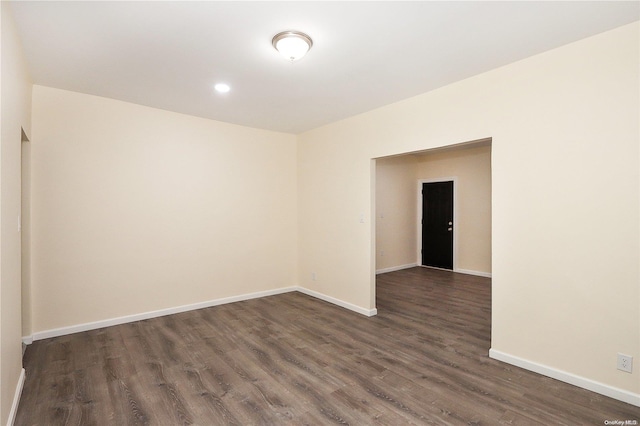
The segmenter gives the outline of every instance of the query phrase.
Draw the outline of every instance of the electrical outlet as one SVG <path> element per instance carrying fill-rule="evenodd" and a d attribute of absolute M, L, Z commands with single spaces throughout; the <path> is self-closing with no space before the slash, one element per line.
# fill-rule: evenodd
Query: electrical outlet
<path fill-rule="evenodd" d="M 617 369 L 623 371 L 630 373 L 632 372 L 632 365 L 633 357 L 631 356 L 618 353 L 617 356 Z"/>
<path fill-rule="evenodd" d="M 311 276 L 312 281 L 316 281 L 317 279 L 316 273 L 314 271 L 313 273 L 312 271 Z"/>

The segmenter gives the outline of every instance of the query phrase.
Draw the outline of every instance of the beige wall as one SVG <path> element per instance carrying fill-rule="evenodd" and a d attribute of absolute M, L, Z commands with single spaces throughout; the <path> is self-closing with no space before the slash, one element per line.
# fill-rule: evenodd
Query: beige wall
<path fill-rule="evenodd" d="M 420 157 L 417 166 L 417 179 L 428 180 L 450 177 L 456 177 L 456 229 L 455 260 L 454 269 L 464 272 L 491 274 L 491 146 L 476 147 L 461 148 L 454 150 L 434 153 Z"/>
<path fill-rule="evenodd" d="M 370 310 L 375 306 L 373 235 L 372 219 L 374 186 L 371 159 L 492 137 L 492 349 L 637 395 L 640 391 L 640 368 L 629 374 L 616 370 L 617 351 L 640 358 L 639 265 L 639 140 L 638 23 L 634 23 L 385 107 L 302 134 L 298 145 L 299 213 L 299 284 Z M 310 280 L 310 271 L 316 271 L 318 280 Z M 364 213 L 365 224 L 357 220 Z"/>
<path fill-rule="evenodd" d="M 33 332 L 37 332 L 233 296 L 288 287 L 296 284 L 296 136 L 237 126 L 108 99 L 38 86 L 33 92 L 32 183 L 32 274 Z"/>
<path fill-rule="evenodd" d="M 0 135 L 1 139 L 0 164 L 0 205 L 0 352 L 0 424 L 6 424 L 9 416 L 22 366 L 21 351 L 21 236 L 18 230 L 18 218 L 21 208 L 21 151 L 22 127 L 28 136 L 30 130 L 31 82 L 7 2 L 1 2 L 0 8 L 1 20 L 1 60 L 0 83 L 1 100 L 0 113 Z"/>
<path fill-rule="evenodd" d="M 376 230 L 375 234 L 376 256 L 376 271 L 383 272 L 389 269 L 393 269 L 416 263 L 417 230 L 417 159 L 411 155 L 376 159 L 376 174 L 375 183 L 376 187 L 375 200 L 376 204 L 375 219 Z"/>

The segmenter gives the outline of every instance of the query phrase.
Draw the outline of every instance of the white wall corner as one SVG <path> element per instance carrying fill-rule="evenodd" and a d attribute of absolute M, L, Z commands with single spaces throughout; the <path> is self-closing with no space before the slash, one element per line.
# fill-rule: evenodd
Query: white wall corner
<path fill-rule="evenodd" d="M 25 370 L 26 369 L 22 368 L 20 374 L 10 411 L 7 423 L 7 426 L 13 426 L 15 419 L 23 388 L 26 376 Z"/>
<path fill-rule="evenodd" d="M 318 292 L 301 287 L 296 286 L 258 292 L 192 304 L 131 315 L 87 323 L 36 332 L 29 336 L 22 337 L 23 344 L 29 345 L 34 341 L 66 335 L 143 320 L 204 308 L 274 295 L 297 291 L 355 312 L 369 317 L 377 315 L 377 309 L 367 309 Z"/>
<path fill-rule="evenodd" d="M 377 308 L 367 309 L 341 300 L 303 287 L 297 287 L 297 291 L 302 293 L 308 295 L 344 308 L 369 317 L 377 315 Z"/>
<path fill-rule="evenodd" d="M 560 370 L 499 351 L 494 349 L 490 349 L 489 354 L 490 358 L 510 364 L 542 375 L 606 396 L 632 405 L 640 407 L 640 394 L 631 392 L 611 386 L 580 376 Z"/>

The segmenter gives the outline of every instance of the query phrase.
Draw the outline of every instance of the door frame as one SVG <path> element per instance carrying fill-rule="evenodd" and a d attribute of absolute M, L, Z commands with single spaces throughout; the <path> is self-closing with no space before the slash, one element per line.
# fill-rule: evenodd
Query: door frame
<path fill-rule="evenodd" d="M 416 262 L 417 266 L 439 269 L 434 267 L 422 265 L 422 216 L 423 212 L 422 205 L 423 199 L 422 188 L 424 183 L 453 182 L 453 229 L 454 233 L 453 242 L 453 267 L 451 271 L 458 271 L 457 265 L 458 229 L 458 216 L 457 212 L 458 208 L 458 199 L 457 195 L 458 181 L 457 176 L 449 177 L 423 179 L 419 179 L 417 183 L 417 225 L 416 229 L 417 239 Z"/>

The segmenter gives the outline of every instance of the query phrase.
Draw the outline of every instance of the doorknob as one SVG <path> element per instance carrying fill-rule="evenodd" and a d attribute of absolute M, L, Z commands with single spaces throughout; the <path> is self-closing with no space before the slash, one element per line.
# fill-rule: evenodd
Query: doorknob
<path fill-rule="evenodd" d="M 451 226 L 450 228 L 449 226 L 448 231 L 451 232 L 452 230 Z"/>

